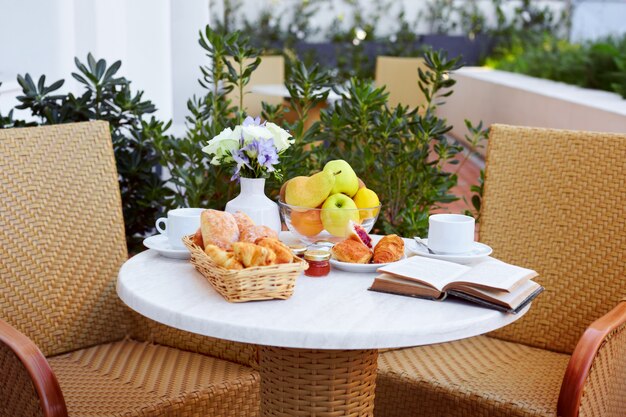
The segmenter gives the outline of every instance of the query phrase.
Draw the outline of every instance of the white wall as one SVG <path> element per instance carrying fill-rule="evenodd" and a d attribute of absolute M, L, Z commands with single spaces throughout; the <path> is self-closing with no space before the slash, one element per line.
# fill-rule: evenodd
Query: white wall
<path fill-rule="evenodd" d="M 525 126 L 590 131 L 626 133 L 626 101 L 619 94 L 604 91 L 585 89 L 580 87 L 519 74 L 478 67 L 466 67 L 457 71 L 452 77 L 458 81 L 454 88 L 454 94 L 446 99 L 446 105 L 439 108 L 439 114 L 447 119 L 454 127 L 451 133 L 454 137 L 462 139 L 466 131 L 463 119 L 470 119 L 474 124 L 482 120 L 485 126 L 497 123 Z"/>
<path fill-rule="evenodd" d="M 144 97 L 153 101 L 159 109 L 157 116 L 163 119 L 174 119 L 175 124 L 184 121 L 186 99 L 201 90 L 196 81 L 200 73 L 198 68 L 205 60 L 202 50 L 197 43 L 198 30 L 207 24 L 209 13 L 208 0 L 19 0 L 0 0 L 0 81 L 14 80 L 16 75 L 28 72 L 35 77 L 45 73 L 50 81 L 62 78 L 66 80 L 65 90 L 75 90 L 78 84 L 69 74 L 75 70 L 73 59 L 75 55 L 84 62 L 89 51 L 97 58 L 105 58 L 109 64 L 117 60 L 123 60 L 120 74 L 133 81 L 133 88 L 145 91 Z M 0 107 L 0 111 L 6 113 L 8 109 Z M 0 88 L 7 91 L 7 85 Z M 0 104 L 5 106 L 6 98 Z"/>
<path fill-rule="evenodd" d="M 572 40 L 577 41 L 588 39 L 595 39 L 612 35 L 618 35 L 626 33 L 626 1 L 622 0 L 595 0 L 591 1 L 578 1 L 572 17 L 572 31 L 571 36 Z"/>

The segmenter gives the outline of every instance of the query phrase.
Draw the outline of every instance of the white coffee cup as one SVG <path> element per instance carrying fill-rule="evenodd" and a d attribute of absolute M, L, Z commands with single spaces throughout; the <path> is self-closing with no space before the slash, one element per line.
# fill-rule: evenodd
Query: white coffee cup
<path fill-rule="evenodd" d="M 205 209 L 199 208 L 181 208 L 177 209 L 171 210 L 167 213 L 167 218 L 164 217 L 157 219 L 155 225 L 158 232 L 167 236 L 170 246 L 177 249 L 181 249 L 185 248 L 181 238 L 187 235 L 194 234 L 200 226 L 200 214 Z"/>
<path fill-rule="evenodd" d="M 459 254 L 471 251 L 474 240 L 475 222 L 474 217 L 458 214 L 436 214 L 429 217 L 428 246 L 433 252 L 443 254 Z"/>

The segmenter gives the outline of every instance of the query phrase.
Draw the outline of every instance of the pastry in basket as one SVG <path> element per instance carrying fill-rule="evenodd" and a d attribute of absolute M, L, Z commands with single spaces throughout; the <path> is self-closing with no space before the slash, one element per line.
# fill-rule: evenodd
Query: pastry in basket
<path fill-rule="evenodd" d="M 276 254 L 270 249 L 248 242 L 237 242 L 233 244 L 233 250 L 236 257 L 245 267 L 264 266 L 274 264 L 276 259 Z"/>
<path fill-rule="evenodd" d="M 291 263 L 293 260 L 293 255 L 289 247 L 284 244 L 277 239 L 264 237 L 256 240 L 256 245 L 269 249 L 275 253 L 276 257 L 275 264 Z"/>
<path fill-rule="evenodd" d="M 200 226 L 196 232 L 193 237 L 192 239 L 193 243 L 200 247 L 204 250 L 205 249 L 202 234 L 202 230 Z"/>
<path fill-rule="evenodd" d="M 236 270 L 240 270 L 244 268 L 243 264 L 239 261 L 233 252 L 228 252 L 221 248 L 214 245 L 210 244 L 206 245 L 205 252 L 211 259 L 215 264 L 222 267 L 226 269 Z"/>
<path fill-rule="evenodd" d="M 375 263 L 388 263 L 400 260 L 404 255 L 404 240 L 395 234 L 391 234 L 384 237 L 375 245 L 372 262 Z"/>
<path fill-rule="evenodd" d="M 234 217 L 238 227 L 238 229 L 241 235 L 246 229 L 255 226 L 254 222 L 248 215 L 243 212 L 239 211 L 233 214 L 233 218 Z"/>
<path fill-rule="evenodd" d="M 343 262 L 367 264 L 372 257 L 372 252 L 366 245 L 359 241 L 351 239 L 346 239 L 334 245 L 331 250 L 333 257 L 337 260 Z"/>
<path fill-rule="evenodd" d="M 366 246 L 371 249 L 372 247 L 372 240 L 368 234 L 362 226 L 350 220 L 347 227 L 347 233 L 346 235 L 348 239 L 356 240 L 362 243 Z"/>
<path fill-rule="evenodd" d="M 262 225 L 257 225 L 246 228 L 242 231 L 239 241 L 251 243 L 255 243 L 259 239 L 264 237 L 268 237 L 278 239 L 278 234 L 272 229 L 266 226 Z"/>
<path fill-rule="evenodd" d="M 232 214 L 226 212 L 209 209 L 201 212 L 201 230 L 203 242 L 205 246 L 214 245 L 227 250 L 231 249 L 232 243 L 239 240 L 239 231 L 236 220 Z"/>

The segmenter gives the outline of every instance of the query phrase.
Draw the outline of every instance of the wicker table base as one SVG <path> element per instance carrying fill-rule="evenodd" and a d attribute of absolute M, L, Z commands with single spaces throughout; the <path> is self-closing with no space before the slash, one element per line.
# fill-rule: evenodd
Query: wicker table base
<path fill-rule="evenodd" d="M 337 417 L 341 416 L 358 417 L 373 417 L 375 384 L 377 372 L 378 350 L 317 350 L 284 348 L 263 346 L 260 350 L 259 361 L 261 377 L 261 417 L 278 416 Z"/>

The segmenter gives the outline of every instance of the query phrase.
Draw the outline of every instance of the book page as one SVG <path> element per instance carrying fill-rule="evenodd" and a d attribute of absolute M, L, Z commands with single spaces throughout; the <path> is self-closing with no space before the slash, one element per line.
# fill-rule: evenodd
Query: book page
<path fill-rule="evenodd" d="M 419 256 L 414 256 L 404 260 L 387 265 L 378 269 L 377 271 L 424 283 L 431 286 L 439 291 L 443 292 L 445 286 L 455 281 L 462 275 L 471 271 L 470 267 L 450 262 L 432 259 Z"/>
<path fill-rule="evenodd" d="M 466 284 L 471 284 L 477 287 L 489 288 L 503 291 L 510 292 L 538 274 L 535 271 L 513 265 L 491 258 L 482 262 L 475 264 L 456 281 Z M 454 288 L 454 283 L 445 289 L 450 289 Z"/>

